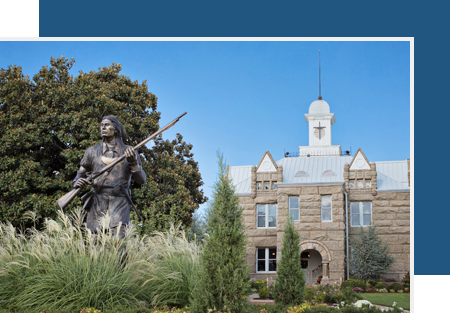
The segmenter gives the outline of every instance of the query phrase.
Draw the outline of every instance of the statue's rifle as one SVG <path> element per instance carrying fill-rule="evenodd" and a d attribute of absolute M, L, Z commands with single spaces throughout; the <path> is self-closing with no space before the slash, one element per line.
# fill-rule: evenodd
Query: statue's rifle
<path fill-rule="evenodd" d="M 141 147 L 157 136 L 177 123 L 183 116 L 187 114 L 187 111 L 174 120 L 162 128 L 161 128 L 150 136 L 132 148 L 135 152 Z M 86 179 L 92 184 L 93 181 L 101 175 L 112 168 L 121 161 L 125 159 L 125 155 L 123 155 L 112 162 L 100 170 L 88 175 Z M 75 188 L 57 200 L 56 201 L 62 210 L 80 193 L 81 189 L 82 188 Z"/>

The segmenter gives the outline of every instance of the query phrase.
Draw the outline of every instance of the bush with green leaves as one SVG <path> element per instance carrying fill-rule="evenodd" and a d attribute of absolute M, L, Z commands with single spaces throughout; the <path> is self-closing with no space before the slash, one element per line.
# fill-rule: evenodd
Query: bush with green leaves
<path fill-rule="evenodd" d="M 364 280 L 351 279 L 347 279 L 341 283 L 341 288 L 344 288 L 351 287 L 351 289 L 355 287 L 359 287 L 359 288 L 363 289 L 364 292 L 367 291 L 367 285 Z"/>
<path fill-rule="evenodd" d="M 255 291 L 259 291 L 261 287 L 267 286 L 267 282 L 264 278 L 264 280 L 251 281 L 251 288 L 257 290 Z"/>
<path fill-rule="evenodd" d="M 374 287 L 376 291 L 377 290 L 384 289 L 389 290 L 389 286 L 386 284 L 381 282 L 377 282 Z"/>
<path fill-rule="evenodd" d="M 150 236 L 138 236 L 133 226 L 128 227 L 125 237 L 122 241 L 108 229 L 109 217 L 104 217 L 101 222 L 102 230 L 95 235 L 83 226 L 83 214 L 78 210 L 67 216 L 60 210 L 57 220 L 47 219 L 44 223 L 45 229 L 41 231 L 32 228 L 21 234 L 12 224 L 0 223 L 0 307 L 26 311 L 79 312 L 83 308 L 94 308 L 102 311 L 111 310 L 117 306 L 134 307 L 167 305 L 181 307 L 186 306 L 193 286 L 196 282 L 193 275 L 197 271 L 200 250 L 195 242 L 188 242 L 182 230 L 172 226 L 168 232 L 157 232 Z"/>
<path fill-rule="evenodd" d="M 267 286 L 264 286 L 259 289 L 258 294 L 259 298 L 264 299 L 270 298 L 269 297 L 269 288 L 268 290 Z"/>
<path fill-rule="evenodd" d="M 405 275 L 402 280 L 403 284 L 403 286 L 404 288 L 409 290 L 410 286 L 410 272 L 408 271 Z"/>
<path fill-rule="evenodd" d="M 389 286 L 389 290 L 392 292 L 398 292 L 399 290 L 403 290 L 404 288 L 401 284 L 397 283 L 393 283 Z"/>
<path fill-rule="evenodd" d="M 341 287 L 339 291 L 336 295 L 336 299 L 337 298 L 339 303 L 343 302 L 347 304 L 353 303 L 354 302 L 358 300 L 362 300 L 363 299 L 363 295 L 362 297 L 361 293 L 355 292 L 351 289 L 353 288 L 349 286 L 344 288 Z"/>

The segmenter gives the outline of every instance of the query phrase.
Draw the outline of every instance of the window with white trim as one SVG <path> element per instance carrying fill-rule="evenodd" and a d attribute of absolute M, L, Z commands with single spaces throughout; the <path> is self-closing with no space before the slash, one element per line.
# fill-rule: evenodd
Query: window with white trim
<path fill-rule="evenodd" d="M 372 225 L 372 203 L 370 202 L 351 202 L 350 204 L 351 218 L 351 226 L 354 227 L 364 226 L 368 226 Z"/>
<path fill-rule="evenodd" d="M 289 197 L 289 213 L 292 218 L 293 221 L 299 221 L 299 197 Z"/>
<path fill-rule="evenodd" d="M 276 272 L 276 248 L 257 248 L 256 254 L 256 272 Z"/>
<path fill-rule="evenodd" d="M 324 222 L 332 222 L 332 200 L 331 195 L 324 195 L 322 196 L 321 197 L 321 221 Z"/>
<path fill-rule="evenodd" d="M 276 204 L 258 204 L 257 207 L 257 228 L 265 228 L 276 227 L 277 219 L 277 208 Z"/>

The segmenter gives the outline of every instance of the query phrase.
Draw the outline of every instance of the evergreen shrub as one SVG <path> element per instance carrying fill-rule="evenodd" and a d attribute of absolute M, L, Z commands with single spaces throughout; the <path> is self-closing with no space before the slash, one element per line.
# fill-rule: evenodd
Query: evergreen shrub
<path fill-rule="evenodd" d="M 261 287 L 267 286 L 267 283 L 265 279 L 263 280 L 251 281 L 251 287 L 252 289 L 256 289 L 256 291 L 259 291 Z"/>
<path fill-rule="evenodd" d="M 267 286 L 264 286 L 259 289 L 258 294 L 260 299 L 265 299 L 269 298 L 269 288 L 268 290 Z"/>
<path fill-rule="evenodd" d="M 403 290 L 404 288 L 401 284 L 397 283 L 394 283 L 389 286 L 389 289 L 392 293 L 392 291 L 397 292 L 400 290 Z"/>
<path fill-rule="evenodd" d="M 389 286 L 386 284 L 381 282 L 377 282 L 375 286 L 375 290 L 384 289 L 389 290 Z"/>
<path fill-rule="evenodd" d="M 341 283 L 341 289 L 344 288 L 351 287 L 352 290 L 354 287 L 358 287 L 362 289 L 365 293 L 367 289 L 367 286 L 364 280 L 351 279 L 347 279 Z"/>
<path fill-rule="evenodd" d="M 287 213 L 287 217 L 284 227 L 284 232 L 282 241 L 281 258 L 277 264 L 277 274 L 274 289 L 274 299 L 275 303 L 287 305 L 298 305 L 304 302 L 305 288 L 305 281 L 304 272 L 301 266 L 301 260 L 300 239 L 298 231 L 295 228 L 292 219 Z"/>
<path fill-rule="evenodd" d="M 246 257 L 246 247 L 247 241 L 243 222 L 242 209 L 239 204 L 239 199 L 235 192 L 235 188 L 231 180 L 226 173 L 226 165 L 223 159 L 223 155 L 218 152 L 219 173 L 213 188 L 213 199 L 210 205 L 206 223 L 206 236 L 200 261 L 199 269 L 196 275 L 196 284 L 191 294 L 190 303 L 190 309 L 194 312 L 203 313 L 213 309 L 218 310 L 228 310 L 235 313 L 242 312 L 247 304 L 246 293 L 250 287 L 248 268 L 245 261 Z"/>
<path fill-rule="evenodd" d="M 350 244 L 352 251 L 352 258 L 346 260 L 349 264 L 351 273 L 355 275 L 355 276 L 368 282 L 369 279 L 378 279 L 387 271 L 394 261 L 393 257 L 389 255 L 389 246 L 383 242 L 381 238 L 378 235 L 376 226 L 368 226 L 366 232 L 362 226 L 359 230 L 358 235 L 351 239 Z"/>

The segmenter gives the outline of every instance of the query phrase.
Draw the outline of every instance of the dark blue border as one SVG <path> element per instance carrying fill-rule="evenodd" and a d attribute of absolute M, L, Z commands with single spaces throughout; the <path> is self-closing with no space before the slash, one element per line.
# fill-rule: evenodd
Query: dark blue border
<path fill-rule="evenodd" d="M 351 1 L 210 1 L 167 0 L 163 1 L 74 1 L 40 0 L 40 37 L 219 37 L 227 36 L 276 37 L 415 37 L 415 151 L 414 177 L 415 181 L 415 274 L 440 275 L 450 275 L 450 267 L 435 262 L 449 259 L 449 250 L 445 247 L 450 228 L 450 210 L 446 201 L 449 190 L 447 158 L 449 105 L 447 98 L 449 63 L 446 59 L 447 36 L 443 32 L 448 28 L 445 8 L 431 2 L 418 4 L 402 1 L 381 1 L 373 2 Z"/>

